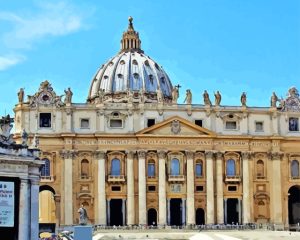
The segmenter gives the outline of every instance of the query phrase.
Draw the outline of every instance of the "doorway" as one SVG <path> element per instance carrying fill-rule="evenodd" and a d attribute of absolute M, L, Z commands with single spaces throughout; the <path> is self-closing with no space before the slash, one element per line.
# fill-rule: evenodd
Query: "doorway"
<path fill-rule="evenodd" d="M 196 225 L 204 225 L 205 223 L 205 214 L 204 209 L 200 208 L 199 207 L 196 211 Z"/>
<path fill-rule="evenodd" d="M 157 213 L 156 209 L 152 208 L 151 207 L 148 211 L 148 226 L 157 226 Z"/>
<path fill-rule="evenodd" d="M 123 226 L 123 215 L 122 206 L 123 202 L 122 199 L 111 199 L 110 202 L 110 226 Z"/>
<path fill-rule="evenodd" d="M 289 189 L 288 194 L 289 198 L 288 199 L 288 208 L 289 224 L 296 224 L 300 222 L 300 186 L 296 185 L 294 186 L 293 186 Z"/>
<path fill-rule="evenodd" d="M 55 194 L 55 190 L 51 187 L 47 185 L 41 185 L 39 189 L 39 231 L 42 232 L 55 232 L 55 227 L 57 218 L 56 213 L 56 207 L 54 198 Z"/>
<path fill-rule="evenodd" d="M 239 223 L 239 210 L 238 199 L 234 198 L 230 198 L 228 199 L 227 200 L 227 219 L 226 224 L 234 224 Z"/>
<path fill-rule="evenodd" d="M 180 199 L 171 199 L 170 202 L 170 225 L 182 226 L 182 200 Z"/>

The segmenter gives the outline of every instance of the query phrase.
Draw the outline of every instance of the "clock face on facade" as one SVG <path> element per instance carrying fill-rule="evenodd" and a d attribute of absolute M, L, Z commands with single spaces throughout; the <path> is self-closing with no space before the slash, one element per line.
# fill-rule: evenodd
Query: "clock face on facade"
<path fill-rule="evenodd" d="M 49 104 L 51 102 L 52 98 L 52 94 L 48 92 L 43 92 L 39 95 L 38 99 L 39 97 L 39 102 L 43 104 Z"/>

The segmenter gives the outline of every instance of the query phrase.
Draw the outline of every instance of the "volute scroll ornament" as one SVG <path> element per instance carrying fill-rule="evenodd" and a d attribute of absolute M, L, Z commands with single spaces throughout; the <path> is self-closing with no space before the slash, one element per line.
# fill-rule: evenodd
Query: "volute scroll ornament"
<path fill-rule="evenodd" d="M 144 150 L 140 150 L 139 149 L 138 154 L 139 159 L 145 159 L 146 155 L 146 151 Z"/>
<path fill-rule="evenodd" d="M 106 151 L 102 150 L 96 150 L 94 154 L 94 155 L 97 160 L 100 159 L 105 159 L 106 155 Z"/>
<path fill-rule="evenodd" d="M 166 159 L 166 155 L 167 151 L 165 150 L 160 150 L 159 149 L 158 154 L 159 159 Z"/>
<path fill-rule="evenodd" d="M 187 159 L 193 159 L 194 158 L 194 154 L 196 154 L 192 151 L 185 151 Z"/>
<path fill-rule="evenodd" d="M 245 151 L 241 153 L 242 159 L 245 160 L 249 160 L 247 159 L 251 158 L 252 154 L 253 153 L 249 151 Z"/>
<path fill-rule="evenodd" d="M 224 154 L 224 152 L 219 151 L 218 150 L 215 154 L 216 159 L 222 159 Z"/>
<path fill-rule="evenodd" d="M 283 155 L 285 154 L 282 152 L 271 152 L 270 155 L 271 155 L 271 159 L 274 160 L 281 160 Z"/>
<path fill-rule="evenodd" d="M 78 153 L 74 150 L 62 150 L 60 153 L 62 157 L 62 158 L 67 159 L 73 159 L 77 154 Z"/>
<path fill-rule="evenodd" d="M 214 153 L 216 152 L 212 151 L 205 151 L 205 154 L 206 158 L 211 159 L 213 159 Z"/>

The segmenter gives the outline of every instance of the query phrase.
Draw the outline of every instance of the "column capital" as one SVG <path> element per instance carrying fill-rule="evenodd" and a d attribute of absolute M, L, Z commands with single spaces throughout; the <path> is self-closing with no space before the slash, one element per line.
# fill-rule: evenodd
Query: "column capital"
<path fill-rule="evenodd" d="M 128 150 L 126 151 L 125 151 L 127 155 L 128 160 L 129 159 L 133 159 L 134 155 L 136 152 L 136 150 Z"/>
<path fill-rule="evenodd" d="M 187 159 L 193 159 L 194 157 L 195 151 L 192 151 L 186 150 L 185 153 L 187 157 Z"/>
<path fill-rule="evenodd" d="M 58 203 L 61 201 L 61 196 L 56 194 L 54 196 L 54 200 L 57 204 Z"/>
<path fill-rule="evenodd" d="M 212 159 L 215 152 L 216 151 L 211 151 L 213 150 L 209 151 L 205 151 L 205 154 L 206 158 L 211 158 Z"/>
<path fill-rule="evenodd" d="M 106 154 L 106 150 L 96 150 L 94 153 L 95 158 L 100 159 L 105 159 Z"/>
<path fill-rule="evenodd" d="M 282 152 L 270 152 L 271 159 L 274 160 L 281 160 L 282 156 L 283 158 L 284 153 Z"/>
<path fill-rule="evenodd" d="M 60 153 L 61 157 L 65 159 L 72 159 L 76 156 L 78 152 L 75 150 L 62 150 Z"/>
<path fill-rule="evenodd" d="M 31 185 L 39 185 L 40 181 L 40 178 L 32 178 L 31 180 L 30 178 Z"/>
<path fill-rule="evenodd" d="M 250 157 L 251 159 L 251 157 L 253 154 L 253 152 L 249 151 L 245 151 L 241 153 L 242 159 L 244 160 L 248 160 Z"/>
<path fill-rule="evenodd" d="M 166 158 L 167 150 L 158 150 L 158 155 L 159 159 L 165 159 Z"/>
<path fill-rule="evenodd" d="M 141 159 L 145 159 L 146 155 L 146 152 L 148 151 L 144 150 L 139 150 L 137 151 L 138 155 L 138 158 Z"/>
<path fill-rule="evenodd" d="M 20 178 L 20 182 L 23 183 L 28 184 L 29 183 L 29 179 L 25 178 Z"/>
<path fill-rule="evenodd" d="M 218 160 L 222 159 L 225 152 L 221 151 L 218 151 L 214 153 L 217 160 L 218 158 Z"/>

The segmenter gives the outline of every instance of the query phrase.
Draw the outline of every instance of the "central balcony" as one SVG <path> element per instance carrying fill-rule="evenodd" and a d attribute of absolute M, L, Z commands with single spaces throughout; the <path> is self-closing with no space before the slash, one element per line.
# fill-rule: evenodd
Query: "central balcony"
<path fill-rule="evenodd" d="M 108 175 L 108 182 L 120 182 L 118 183 L 122 182 L 125 182 L 125 176 L 123 175 Z"/>
<path fill-rule="evenodd" d="M 235 182 L 236 183 L 237 182 L 241 182 L 241 176 L 239 175 L 233 175 L 231 176 L 225 176 L 225 182 Z"/>
<path fill-rule="evenodd" d="M 171 182 L 184 182 L 185 180 L 185 176 L 183 175 L 169 175 L 168 177 L 168 181 Z"/>

